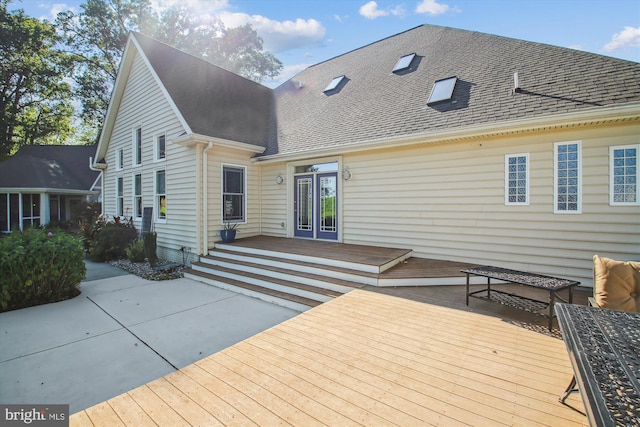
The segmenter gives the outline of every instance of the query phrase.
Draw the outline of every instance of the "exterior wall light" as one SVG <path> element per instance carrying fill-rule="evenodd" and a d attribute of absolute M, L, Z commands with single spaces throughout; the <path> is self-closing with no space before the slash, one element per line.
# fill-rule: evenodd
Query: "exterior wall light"
<path fill-rule="evenodd" d="M 280 175 L 282 174 L 278 174 L 278 175 L 275 179 L 276 184 L 280 185 L 281 184 L 284 182 L 284 178 Z"/>
<path fill-rule="evenodd" d="M 347 181 L 352 178 L 352 174 L 347 166 L 342 171 L 342 176 L 343 180 Z"/>

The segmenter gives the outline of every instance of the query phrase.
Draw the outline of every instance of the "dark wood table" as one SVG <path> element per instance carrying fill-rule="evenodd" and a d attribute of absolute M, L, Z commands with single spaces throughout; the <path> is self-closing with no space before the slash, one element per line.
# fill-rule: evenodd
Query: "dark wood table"
<path fill-rule="evenodd" d="M 469 306 L 469 297 L 473 297 L 496 302 L 548 317 L 549 321 L 548 327 L 551 332 L 554 313 L 554 305 L 557 300 L 571 303 L 573 299 L 573 287 L 578 286 L 580 282 L 561 278 L 513 270 L 492 266 L 484 266 L 460 270 L 466 274 L 466 305 Z M 549 301 L 542 301 L 506 292 L 491 289 L 491 278 L 503 282 L 514 283 L 549 291 Z M 470 292 L 470 275 L 487 277 L 487 287 L 480 290 Z M 568 288 L 569 295 L 566 300 L 557 293 Z"/>
<path fill-rule="evenodd" d="M 590 426 L 640 426 L 640 314 L 571 304 L 557 303 L 556 310 L 559 324 L 575 375 L 574 380 L 577 385 L 584 403 Z M 559 400 L 564 401 L 570 388 Z"/>

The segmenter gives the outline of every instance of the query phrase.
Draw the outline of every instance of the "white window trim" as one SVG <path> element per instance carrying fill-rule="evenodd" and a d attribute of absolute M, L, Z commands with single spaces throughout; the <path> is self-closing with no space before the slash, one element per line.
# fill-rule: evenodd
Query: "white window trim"
<path fill-rule="evenodd" d="M 248 198 L 247 189 L 248 173 L 247 175 L 248 168 L 243 165 L 238 165 L 226 163 L 222 163 L 220 171 L 221 175 L 221 198 L 225 197 L 224 196 L 224 168 L 227 167 L 243 169 L 243 174 L 244 178 L 243 183 L 243 192 L 244 196 L 243 211 L 243 220 L 234 222 L 238 224 L 247 224 L 247 212 Z M 224 204 L 221 199 L 221 212 L 220 210 L 222 224 L 224 224 Z"/>
<path fill-rule="evenodd" d="M 124 169 L 124 150 L 121 148 L 116 150 L 116 171 L 120 171 Z"/>
<path fill-rule="evenodd" d="M 553 210 L 554 214 L 582 214 L 582 140 L 577 140 L 575 141 L 554 142 L 554 189 Z M 558 147 L 571 144 L 577 144 L 578 154 L 578 170 L 577 209 L 572 211 L 566 210 L 558 210 L 557 206 L 558 192 Z"/>
<path fill-rule="evenodd" d="M 167 141 L 166 132 L 162 132 L 154 135 L 154 162 L 164 162 L 166 161 L 166 157 Z M 165 142 L 165 157 L 160 159 L 159 154 L 159 148 L 158 139 L 163 136 L 164 136 Z"/>
<path fill-rule="evenodd" d="M 157 173 L 164 170 L 165 176 L 165 190 L 164 195 L 166 201 L 167 195 L 167 176 L 165 167 L 164 168 L 154 170 L 154 209 L 156 213 L 155 216 L 155 223 L 165 224 L 167 221 L 167 214 L 164 218 L 160 218 L 160 206 L 158 196 L 160 195 L 157 191 Z"/>
<path fill-rule="evenodd" d="M 609 191 L 609 202 L 610 206 L 636 206 L 640 205 L 640 160 L 636 159 L 636 202 L 615 202 L 614 197 L 615 196 L 614 189 L 614 150 L 623 149 L 636 149 L 636 154 L 640 156 L 640 144 L 628 144 L 630 145 L 612 146 L 609 147 L 609 178 L 610 182 Z"/>
<path fill-rule="evenodd" d="M 138 125 L 133 127 L 132 134 L 132 167 L 141 167 L 143 162 L 142 163 L 143 155 L 142 130 L 142 125 Z M 140 156 L 139 163 L 136 163 L 137 151 L 137 131 L 140 130 L 141 137 L 140 142 Z"/>
<path fill-rule="evenodd" d="M 530 158 L 529 153 L 520 153 L 516 154 L 505 154 L 505 205 L 509 206 L 518 205 L 524 206 L 530 204 Z M 525 172 L 526 176 L 526 186 L 525 190 L 526 192 L 525 196 L 526 200 L 523 202 L 509 202 L 509 159 L 512 158 L 516 158 L 519 157 L 526 157 L 526 168 Z"/>
<path fill-rule="evenodd" d="M 144 201 L 143 194 L 144 196 L 142 173 L 134 173 L 132 176 L 132 204 L 133 208 L 132 210 L 132 214 L 134 221 L 140 222 L 142 219 L 144 207 Z M 136 194 L 135 181 L 138 174 L 141 178 L 140 187 L 140 196 L 142 201 L 142 205 L 139 218 L 137 215 L 136 208 L 137 204 L 136 203 L 136 199 L 137 195 Z"/>

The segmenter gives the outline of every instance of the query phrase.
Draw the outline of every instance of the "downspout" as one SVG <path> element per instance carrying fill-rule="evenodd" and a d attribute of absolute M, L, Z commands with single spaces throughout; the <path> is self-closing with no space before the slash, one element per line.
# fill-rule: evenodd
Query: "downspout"
<path fill-rule="evenodd" d="M 202 168 L 203 172 L 202 199 L 204 204 L 203 207 L 203 246 L 204 244 L 203 252 L 204 256 L 208 254 L 208 187 L 208 159 L 207 155 L 208 151 L 213 148 L 213 142 L 209 142 L 207 146 L 203 152 L 203 160 Z"/>
<path fill-rule="evenodd" d="M 106 186 L 104 180 L 104 178 L 103 169 L 99 169 L 94 167 L 93 164 L 93 157 L 89 157 L 89 166 L 90 170 L 100 172 L 101 191 L 102 195 L 101 211 L 101 217 L 104 218 L 105 212 L 104 213 L 105 205 L 105 192 Z"/>

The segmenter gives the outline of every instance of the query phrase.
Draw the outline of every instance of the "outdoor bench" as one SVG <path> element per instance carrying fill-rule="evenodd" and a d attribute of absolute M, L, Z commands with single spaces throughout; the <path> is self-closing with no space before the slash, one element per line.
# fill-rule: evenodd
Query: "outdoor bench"
<path fill-rule="evenodd" d="M 580 282 L 561 278 L 491 266 L 484 266 L 460 270 L 466 274 L 466 305 L 469 306 L 469 297 L 492 301 L 517 308 L 549 318 L 549 331 L 551 331 L 554 314 L 554 305 L 557 300 L 572 303 L 573 297 L 573 287 L 578 286 Z M 498 290 L 491 289 L 491 278 L 502 282 L 513 283 L 549 291 L 549 301 L 538 300 Z M 470 275 L 487 277 L 487 287 L 470 293 Z M 569 293 L 568 300 L 563 299 L 558 292 L 567 289 Z"/>

